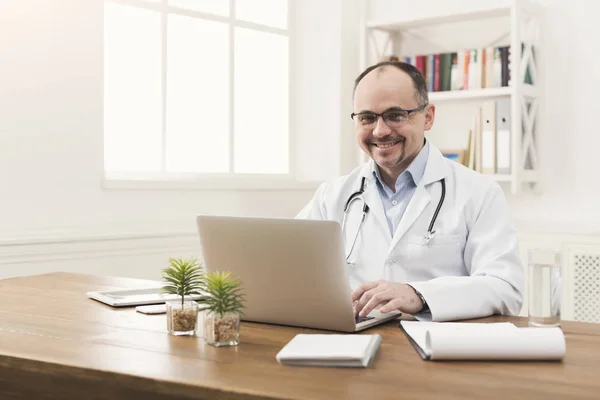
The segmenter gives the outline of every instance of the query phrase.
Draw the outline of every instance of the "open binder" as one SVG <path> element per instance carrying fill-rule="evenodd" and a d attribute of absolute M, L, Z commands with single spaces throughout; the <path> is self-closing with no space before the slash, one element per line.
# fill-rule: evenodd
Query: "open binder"
<path fill-rule="evenodd" d="M 543 328 L 520 328 L 511 323 L 464 323 L 401 321 L 400 327 L 422 359 L 427 360 L 553 360 L 558 361 L 563 359 L 566 351 L 566 345 L 563 332 L 559 327 Z"/>

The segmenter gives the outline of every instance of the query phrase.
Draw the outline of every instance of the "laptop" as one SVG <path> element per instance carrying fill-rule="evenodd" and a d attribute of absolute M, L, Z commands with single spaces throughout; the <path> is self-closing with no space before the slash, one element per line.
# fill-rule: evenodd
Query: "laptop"
<path fill-rule="evenodd" d="M 242 282 L 245 304 L 241 319 L 247 321 L 346 332 L 357 332 L 398 317 L 402 313 L 396 312 L 384 314 L 375 309 L 363 319 L 354 316 L 347 266 L 345 260 L 340 223 L 332 221 L 271 218 L 198 215 L 196 220 L 201 246 L 205 271 L 229 271 Z"/>

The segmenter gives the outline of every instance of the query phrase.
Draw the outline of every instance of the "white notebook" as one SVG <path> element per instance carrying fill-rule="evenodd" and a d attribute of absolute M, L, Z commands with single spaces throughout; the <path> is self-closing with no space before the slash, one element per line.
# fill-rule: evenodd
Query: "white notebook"
<path fill-rule="evenodd" d="M 379 334 L 368 335 L 364 334 L 298 334 L 280 350 L 276 357 L 277 361 L 281 364 L 344 367 L 366 367 L 370 365 L 376 354 L 382 340 Z"/>
<path fill-rule="evenodd" d="M 530 327 L 520 328 L 511 323 L 464 323 L 401 321 L 400 326 L 407 336 L 421 357 L 426 360 L 562 360 L 565 354 L 566 346 L 564 335 L 560 327 L 542 328 Z"/>

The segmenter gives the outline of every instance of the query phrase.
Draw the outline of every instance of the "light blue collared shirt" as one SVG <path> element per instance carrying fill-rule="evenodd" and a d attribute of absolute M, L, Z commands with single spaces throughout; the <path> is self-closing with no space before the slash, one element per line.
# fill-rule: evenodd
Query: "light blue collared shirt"
<path fill-rule="evenodd" d="M 429 143 L 427 140 L 422 149 L 405 171 L 403 171 L 397 179 L 395 186 L 396 190 L 395 193 L 385 184 L 381 178 L 379 171 L 375 162 L 372 163 L 373 167 L 372 172 L 375 178 L 390 231 L 392 237 L 415 191 L 417 186 L 424 174 L 429 152 Z"/>

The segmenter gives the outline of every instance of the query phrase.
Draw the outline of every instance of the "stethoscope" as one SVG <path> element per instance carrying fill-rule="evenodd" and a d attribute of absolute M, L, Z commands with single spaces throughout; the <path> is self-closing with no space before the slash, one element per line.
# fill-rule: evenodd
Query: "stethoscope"
<path fill-rule="evenodd" d="M 364 192 L 366 179 L 363 175 L 359 190 L 351 194 L 344 207 L 344 214 L 341 227 L 342 231 L 342 235 L 345 231 L 345 226 L 350 206 L 353 201 L 362 201 L 363 205 L 361 218 L 348 253 L 346 256 L 346 262 L 349 263 L 349 258 L 352 253 L 363 223 L 369 211 L 369 207 L 364 200 L 362 196 Z M 435 235 L 436 231 L 433 228 L 439 212 L 444 201 L 446 189 L 445 182 L 445 178 L 441 178 L 442 191 L 441 196 L 427 231 L 423 238 L 423 245 L 427 245 Z"/>

